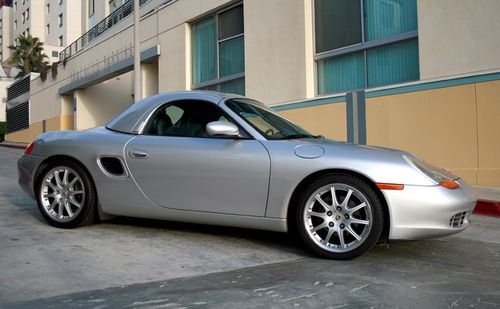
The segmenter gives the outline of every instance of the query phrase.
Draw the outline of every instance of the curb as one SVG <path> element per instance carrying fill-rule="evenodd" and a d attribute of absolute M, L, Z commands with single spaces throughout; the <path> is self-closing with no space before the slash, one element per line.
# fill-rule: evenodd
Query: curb
<path fill-rule="evenodd" d="M 3 147 L 19 149 L 24 149 L 22 150 L 26 149 L 27 145 L 10 144 L 4 143 L 0 143 L 0 146 Z"/>
<path fill-rule="evenodd" d="M 473 211 L 473 214 L 480 215 L 496 217 L 500 217 L 500 201 L 496 201 L 486 200 L 481 199 L 479 200 L 478 200 L 476 205 Z"/>

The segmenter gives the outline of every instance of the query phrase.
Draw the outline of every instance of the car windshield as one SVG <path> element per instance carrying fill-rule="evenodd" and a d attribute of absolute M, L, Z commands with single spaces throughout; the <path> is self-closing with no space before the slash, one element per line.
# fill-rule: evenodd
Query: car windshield
<path fill-rule="evenodd" d="M 226 101 L 226 105 L 260 133 L 268 139 L 277 140 L 285 139 L 304 138 L 317 137 L 312 135 L 303 129 L 280 116 L 272 110 L 261 103 L 253 100 L 239 98 Z"/>

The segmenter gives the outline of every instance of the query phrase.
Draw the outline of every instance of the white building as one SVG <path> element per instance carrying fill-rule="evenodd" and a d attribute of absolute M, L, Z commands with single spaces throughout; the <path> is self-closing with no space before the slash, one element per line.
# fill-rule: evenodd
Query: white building
<path fill-rule="evenodd" d="M 86 0 L 13 0 L 12 7 L 6 6 L 0 7 L 1 28 L 0 51 L 2 54 L 1 62 L 6 60 L 10 57 L 11 52 L 8 48 L 9 45 L 15 45 L 16 39 L 19 35 L 26 35 L 30 34 L 34 37 L 38 37 L 44 44 L 45 52 L 49 58 L 49 62 L 54 62 L 59 60 L 59 53 L 65 46 L 74 41 L 81 36 L 82 30 L 82 2 Z"/>
<path fill-rule="evenodd" d="M 6 6 L 2 6 L 0 9 L 0 63 L 2 62 L 10 56 L 10 51 L 8 47 L 12 39 L 13 35 L 12 12 L 12 7 Z"/>

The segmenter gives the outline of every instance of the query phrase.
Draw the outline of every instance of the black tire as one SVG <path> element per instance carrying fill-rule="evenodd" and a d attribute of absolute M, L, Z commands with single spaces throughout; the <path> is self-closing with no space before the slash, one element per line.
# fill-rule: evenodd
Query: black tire
<path fill-rule="evenodd" d="M 346 260 L 355 258 L 369 250 L 378 242 L 382 232 L 384 221 L 382 203 L 374 190 L 367 182 L 360 178 L 349 174 L 340 173 L 325 175 L 310 184 L 300 197 L 294 214 L 295 228 L 300 239 L 312 252 L 321 257 L 331 259 Z M 357 206 L 341 208 L 333 207 L 334 211 L 327 211 L 326 207 L 321 204 L 315 196 L 325 188 L 335 185 L 336 188 L 341 188 L 345 191 L 353 191 L 346 203 L 351 205 L 357 201 L 360 206 L 365 199 L 368 206 L 360 209 L 356 212 L 348 213 Z M 353 240 L 352 250 L 349 246 L 342 246 L 345 237 Z M 325 191 L 319 198 L 323 201 L 328 198 L 328 192 Z M 339 205 L 343 203 L 341 196 L 336 196 Z M 314 232 L 315 228 L 324 224 L 328 225 Z M 333 198 L 329 202 L 327 206 L 334 205 Z M 355 239 L 354 234 L 363 237 L 359 240 Z M 354 223 L 354 220 L 363 221 L 363 224 Z M 325 209 L 323 214 L 317 209 Z M 341 242 L 339 233 L 342 233 L 342 244 Z M 364 214 L 366 218 L 357 218 Z M 349 225 L 349 232 L 345 225 Z M 342 194 L 339 190 L 336 194 Z"/>
<path fill-rule="evenodd" d="M 40 174 L 37 180 L 35 188 L 38 207 L 42 215 L 49 224 L 55 227 L 67 229 L 89 225 L 95 222 L 96 214 L 97 194 L 93 183 L 89 174 L 80 164 L 68 159 L 63 159 L 48 164 Z M 77 182 L 84 194 L 83 202 L 79 211 L 73 218 L 69 218 L 68 210 L 64 210 L 68 216 L 68 218 L 65 222 L 57 221 L 46 207 L 45 209 L 43 198 L 44 182 L 55 169 L 62 169 L 66 168 L 77 174 L 81 181 Z M 60 204 L 56 204 L 55 208 Z M 76 206 L 72 205 L 73 209 Z"/>

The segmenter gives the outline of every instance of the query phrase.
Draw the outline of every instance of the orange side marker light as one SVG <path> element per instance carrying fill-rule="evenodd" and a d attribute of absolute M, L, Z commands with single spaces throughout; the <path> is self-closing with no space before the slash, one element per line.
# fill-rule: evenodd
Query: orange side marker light
<path fill-rule="evenodd" d="M 377 187 L 382 190 L 402 190 L 404 189 L 404 185 L 403 184 L 399 184 L 381 183 L 376 183 Z"/>
<path fill-rule="evenodd" d="M 438 184 L 446 188 L 451 189 L 455 189 L 459 187 L 459 184 L 453 180 L 446 180 L 441 182 Z"/>

